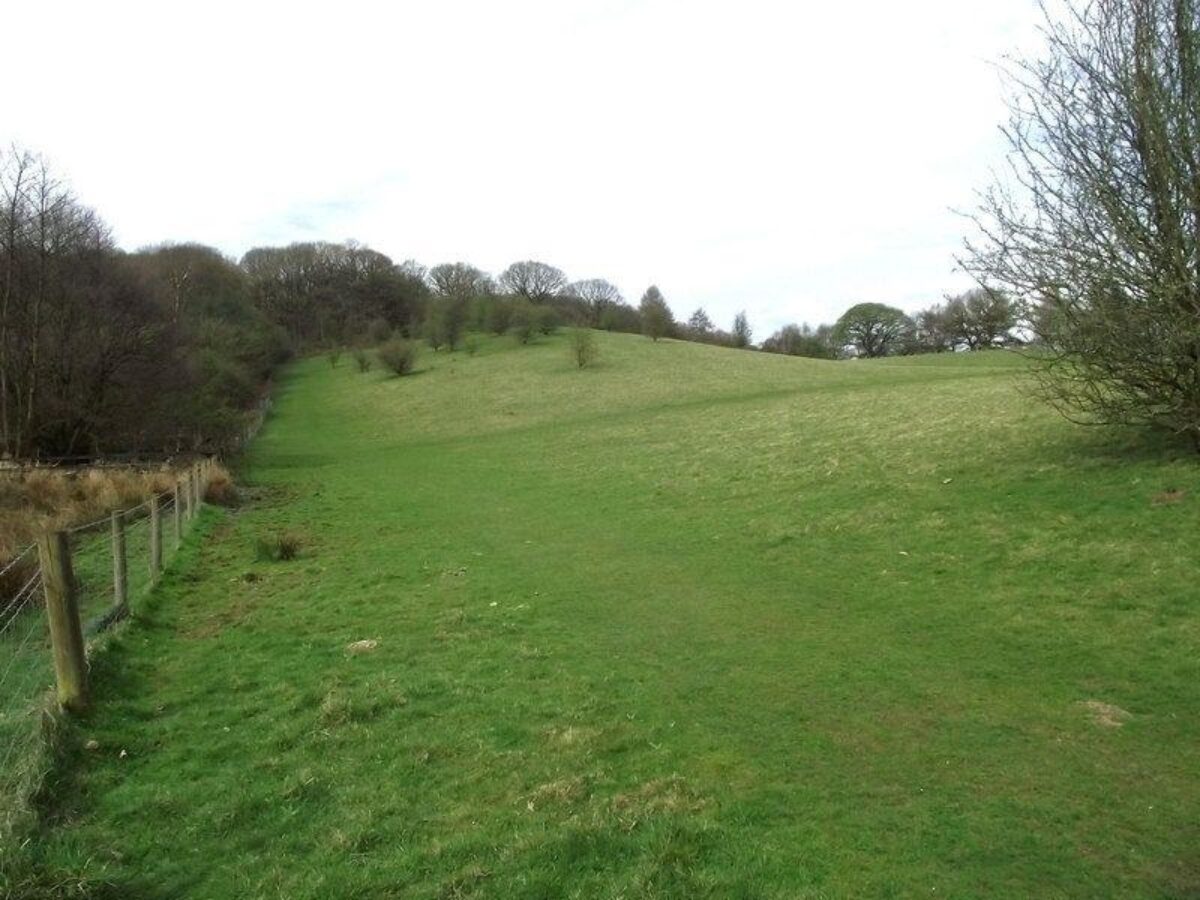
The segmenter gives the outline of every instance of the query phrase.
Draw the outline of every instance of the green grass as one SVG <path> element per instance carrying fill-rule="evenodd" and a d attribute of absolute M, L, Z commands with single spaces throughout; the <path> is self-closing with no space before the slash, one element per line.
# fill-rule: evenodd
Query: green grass
<path fill-rule="evenodd" d="M 1195 897 L 1200 890 L 1200 675 L 1196 537 L 1200 524 L 1200 468 L 1186 452 L 1132 434 L 1072 427 L 1019 392 L 1024 367 L 1009 354 L 832 364 L 604 334 L 598 366 L 577 371 L 561 337 L 526 347 L 491 340 L 475 355 L 426 354 L 417 375 L 399 380 L 316 359 L 293 366 L 245 469 L 259 497 L 236 514 L 205 511 L 206 544 L 186 551 L 148 609 L 96 661 L 97 708 L 70 736 L 43 829 L 28 851 L 27 885 L 81 884 L 96 896 L 145 897 Z M 297 560 L 269 562 L 256 548 L 286 531 L 303 539 Z M 1114 705 L 1120 726 L 1100 725 L 1089 700 Z M 375 638 L 376 650 L 352 655 L 347 643 Z"/>

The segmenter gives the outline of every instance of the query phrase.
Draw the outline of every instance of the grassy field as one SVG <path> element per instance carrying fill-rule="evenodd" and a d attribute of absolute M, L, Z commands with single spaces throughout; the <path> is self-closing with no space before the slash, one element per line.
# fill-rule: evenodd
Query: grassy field
<path fill-rule="evenodd" d="M 311 359 L 291 369 L 245 471 L 256 497 L 237 513 L 205 512 L 206 544 L 185 554 L 144 612 L 97 661 L 97 709 L 71 735 L 42 834 L 27 849 L 39 883 L 121 898 L 340 897 L 1200 897 L 1200 552 L 1200 468 L 1193 456 L 1135 435 L 1073 427 L 1021 394 L 1022 363 L 1005 353 L 833 364 L 605 334 L 595 369 L 574 370 L 561 337 L 527 347 L 486 341 L 477 355 L 427 354 L 418 375 L 400 380 Z M 256 543 L 286 530 L 303 536 L 298 560 L 262 562 Z M 347 643 L 377 639 L 373 652 L 349 653 Z"/>

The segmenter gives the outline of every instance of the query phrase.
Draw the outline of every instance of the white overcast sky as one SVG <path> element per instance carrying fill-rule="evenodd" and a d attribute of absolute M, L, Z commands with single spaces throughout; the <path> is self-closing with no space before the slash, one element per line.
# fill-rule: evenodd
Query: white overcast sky
<path fill-rule="evenodd" d="M 1037 18 L 1034 0 L 920 0 L 676 2 L 648 0 L 243 3 L 21 3 L 5 7 L 5 67 L 23 76 L 0 99 L 0 140 L 41 152 L 111 224 L 121 245 L 131 249 L 165 240 L 204 242 L 235 256 L 258 244 L 354 238 L 394 257 L 428 264 L 463 259 L 495 273 L 516 259 L 535 258 L 560 266 L 571 278 L 608 277 L 634 304 L 648 283 L 658 283 L 679 318 L 701 305 L 725 328 L 739 309 L 747 309 L 757 339 L 787 321 L 833 321 L 849 304 L 870 299 L 914 309 L 970 284 L 953 263 L 966 226 L 954 209 L 967 209 L 1002 159 L 1003 88 L 994 64 L 1007 53 L 1031 46 Z"/>

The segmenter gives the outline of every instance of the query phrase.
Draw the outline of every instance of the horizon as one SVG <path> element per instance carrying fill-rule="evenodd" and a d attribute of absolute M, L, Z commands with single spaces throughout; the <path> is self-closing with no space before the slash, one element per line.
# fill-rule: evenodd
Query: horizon
<path fill-rule="evenodd" d="M 496 276 L 512 261 L 535 258 L 564 270 L 571 279 L 606 278 L 634 305 L 648 285 L 657 283 L 678 320 L 702 306 L 720 328 L 745 309 L 758 341 L 787 323 L 830 323 L 855 302 L 882 302 L 911 312 L 975 284 L 954 263 L 968 225 L 955 210 L 969 210 L 1003 159 L 1004 94 L 995 64 L 1028 44 L 1036 23 L 1036 4 L 931 2 L 917 9 L 791 11 L 761 1 L 740 7 L 598 0 L 569 6 L 529 1 L 501 10 L 469 2 L 368 15 L 366 4 L 351 3 L 326 20 L 309 8 L 212 6 L 201 21 L 186 11 L 132 3 L 102 10 L 79 6 L 56 64 L 32 91 L 13 96 L 0 139 L 44 155 L 85 204 L 96 208 L 126 251 L 163 243 L 203 243 L 237 259 L 254 246 L 353 239 L 401 262 L 468 262 Z M 122 102 L 103 105 L 77 89 L 99 69 Z M 17 10 L 14 33 L 44 33 L 51 27 L 48 12 Z M 17 70 L 42 69 L 32 41 L 13 50 Z M 101 48 L 90 37 L 101 31 L 114 37 Z"/>

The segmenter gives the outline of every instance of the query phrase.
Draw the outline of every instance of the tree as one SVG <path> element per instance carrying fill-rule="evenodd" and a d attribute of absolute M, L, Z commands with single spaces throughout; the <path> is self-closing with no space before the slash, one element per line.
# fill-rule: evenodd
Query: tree
<path fill-rule="evenodd" d="M 651 285 L 642 296 L 639 306 L 643 332 L 655 342 L 671 333 L 674 323 L 673 316 L 663 296 L 657 286 Z"/>
<path fill-rule="evenodd" d="M 440 297 L 452 298 L 467 302 L 482 294 L 491 293 L 492 287 L 491 278 L 480 269 L 462 262 L 437 265 L 430 269 L 426 276 L 434 293 Z"/>
<path fill-rule="evenodd" d="M 834 337 L 841 345 L 852 344 L 861 356 L 870 357 L 885 356 L 899 348 L 911 329 L 911 321 L 900 309 L 878 303 L 860 303 L 847 310 L 834 326 Z"/>
<path fill-rule="evenodd" d="M 482 297 L 492 294 L 491 278 L 482 271 L 465 263 L 459 262 L 438 265 L 428 271 L 427 276 L 433 291 L 426 318 L 425 335 L 428 342 L 435 350 L 445 345 L 452 351 L 456 348 L 466 327 L 472 304 Z"/>
<path fill-rule="evenodd" d="M 1017 322 L 1017 316 L 1013 304 L 1003 292 L 981 288 L 977 288 L 956 297 L 949 298 L 943 312 L 943 322 L 951 342 L 964 345 L 971 350 L 993 347 L 1005 343 Z"/>
<path fill-rule="evenodd" d="M 404 376 L 412 373 L 418 356 L 418 346 L 411 341 L 399 338 L 393 338 L 379 347 L 377 353 L 378 359 L 382 365 L 396 376 Z"/>
<path fill-rule="evenodd" d="M 1046 398 L 1073 421 L 1157 426 L 1188 437 L 1200 451 L 1200 18 L 1194 0 L 1096 0 L 1055 19 L 1047 14 L 1045 56 L 1016 64 L 1009 73 L 1015 88 L 1007 134 L 1013 168 L 1013 183 L 988 190 L 974 218 L 979 233 L 968 242 L 964 264 L 978 280 L 1021 300 L 1027 311 L 1025 324 L 1042 344 L 1034 369 Z"/>
<path fill-rule="evenodd" d="M 424 269 L 410 262 L 397 266 L 387 256 L 352 242 L 339 244 L 319 243 L 296 243 L 285 247 L 258 247 L 247 252 L 240 263 L 250 279 L 252 295 L 257 306 L 274 321 L 284 327 L 297 347 L 327 346 L 333 343 L 345 343 L 365 330 L 369 322 L 381 318 L 403 334 L 411 334 L 423 321 L 430 291 Z"/>
<path fill-rule="evenodd" d="M 635 334 L 642 332 L 642 324 L 640 312 L 625 302 L 607 306 L 603 312 L 599 323 L 599 327 L 606 330 Z"/>
<path fill-rule="evenodd" d="M 910 335 L 910 353 L 932 353 L 953 350 L 956 345 L 945 304 L 935 304 L 918 312 L 913 318 L 913 328 Z"/>
<path fill-rule="evenodd" d="M 732 338 L 732 346 L 742 349 L 748 348 L 751 344 L 752 332 L 744 309 L 735 315 L 731 332 Z"/>
<path fill-rule="evenodd" d="M 799 325 L 791 324 L 783 327 L 762 342 L 761 347 L 763 351 L 803 357 L 830 359 L 836 357 L 836 349 L 831 338 L 832 326 L 822 325 L 815 330 L 809 324 Z"/>
<path fill-rule="evenodd" d="M 711 319 L 703 308 L 698 308 L 689 318 L 686 326 L 689 333 L 693 340 L 698 340 L 702 341 L 712 333 L 715 327 Z"/>
<path fill-rule="evenodd" d="M 612 306 L 623 303 L 623 298 L 618 288 L 604 279 L 589 279 L 573 283 L 569 289 L 570 293 L 584 303 L 588 312 L 588 323 L 594 327 L 599 326 L 604 316 L 605 310 Z"/>
<path fill-rule="evenodd" d="M 0 154 L 0 451 L 19 458 L 36 454 L 72 455 L 167 441 L 195 384 L 191 363 L 179 349 L 182 334 L 136 261 L 115 248 L 106 225 L 94 211 L 82 205 L 39 156 L 20 150 Z M 148 399 L 145 384 L 157 387 Z"/>
<path fill-rule="evenodd" d="M 566 276 L 561 270 L 541 262 L 529 260 L 512 263 L 502 274 L 499 280 L 502 288 L 510 293 L 524 298 L 535 304 L 540 304 L 548 302 L 562 291 L 568 283 Z"/>

